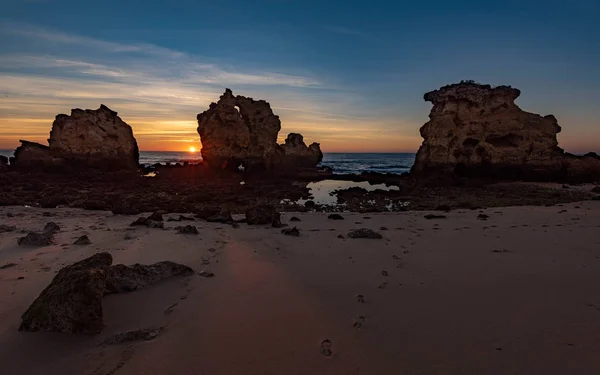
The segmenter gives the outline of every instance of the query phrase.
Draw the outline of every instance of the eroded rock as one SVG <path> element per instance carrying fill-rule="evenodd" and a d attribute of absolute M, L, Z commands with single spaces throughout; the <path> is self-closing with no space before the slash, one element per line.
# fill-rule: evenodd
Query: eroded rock
<path fill-rule="evenodd" d="M 256 100 L 239 95 L 235 97 L 230 89 L 226 90 L 217 103 L 211 103 L 209 109 L 197 115 L 199 133 L 203 147 L 202 154 L 204 161 L 214 169 L 237 171 L 241 165 L 246 172 L 268 172 L 280 174 L 286 174 L 302 168 L 314 168 L 323 159 L 319 144 L 314 143 L 307 147 L 300 134 L 292 133 L 288 136 L 284 145 L 277 145 L 277 136 L 282 126 L 279 117 L 274 114 L 269 103 L 263 100 Z"/>
<path fill-rule="evenodd" d="M 456 84 L 449 85 L 425 94 L 423 98 L 433 104 L 429 121 L 419 130 L 424 140 L 417 154 L 412 173 L 421 178 L 442 178 L 446 176 L 496 178 L 500 179 L 551 180 L 592 180 L 600 178 L 600 157 L 593 155 L 578 157 L 567 155 L 558 146 L 557 135 L 561 130 L 555 117 L 551 115 L 543 116 L 523 111 L 515 103 L 515 99 L 521 94 L 518 89 L 507 86 L 494 87 L 466 81 Z"/>
<path fill-rule="evenodd" d="M 51 129 L 48 146 L 28 141 L 21 141 L 21 146 L 17 148 L 12 164 L 16 169 L 31 169 L 42 170 L 59 169 L 67 172 L 75 168 L 90 168 L 106 170 L 137 169 L 139 157 L 138 147 L 131 127 L 120 119 L 117 113 L 102 104 L 98 110 L 90 110 L 72 109 L 71 115 L 61 114 L 57 115 Z"/>

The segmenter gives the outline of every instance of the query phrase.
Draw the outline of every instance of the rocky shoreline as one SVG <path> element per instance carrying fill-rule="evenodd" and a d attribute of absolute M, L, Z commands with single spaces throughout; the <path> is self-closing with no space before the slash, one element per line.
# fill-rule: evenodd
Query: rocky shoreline
<path fill-rule="evenodd" d="M 558 147 L 556 135 L 561 129 L 553 116 L 542 116 L 522 111 L 514 102 L 521 92 L 509 86 L 493 87 L 466 81 L 425 94 L 424 98 L 434 104 L 430 114 L 430 121 L 420 129 L 424 139 L 411 173 L 402 175 L 369 173 L 358 175 L 340 175 L 318 165 L 323 158 L 319 143 L 306 146 L 302 134 L 290 133 L 282 146 L 276 142 L 282 124 L 268 102 L 237 95 L 228 88 L 218 101 L 197 116 L 199 135 L 203 144 L 202 154 L 204 162 L 199 164 L 139 166 L 139 152 L 133 129 L 112 110 L 102 104 L 98 110 L 72 110 L 71 115 L 57 115 L 50 132 L 49 146 L 23 140 L 12 159 L 0 158 L 0 206 L 21 205 L 46 208 L 69 207 L 111 211 L 116 214 L 133 214 L 156 211 L 197 213 L 224 210 L 242 212 L 253 205 L 268 204 L 284 211 L 395 211 L 435 209 L 439 207 L 486 207 L 516 205 L 545 205 L 598 198 L 590 185 L 579 189 L 576 184 L 600 182 L 600 157 L 592 153 L 579 157 L 568 154 Z M 337 204 L 321 205 L 311 202 L 310 183 L 328 180 L 363 182 L 393 186 L 394 190 L 367 191 L 359 188 L 341 189 L 335 192 Z M 523 183 L 518 181 L 562 183 L 559 188 Z"/>

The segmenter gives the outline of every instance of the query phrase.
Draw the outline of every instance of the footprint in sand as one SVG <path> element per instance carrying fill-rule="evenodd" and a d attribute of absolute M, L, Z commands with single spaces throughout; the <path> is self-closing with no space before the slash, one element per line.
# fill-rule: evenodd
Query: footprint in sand
<path fill-rule="evenodd" d="M 364 296 L 360 294 L 356 296 L 357 302 L 360 303 L 364 304 L 365 302 Z"/>
<path fill-rule="evenodd" d="M 386 282 L 381 283 L 378 287 L 380 289 L 384 289 L 386 288 L 388 283 Z"/>
<path fill-rule="evenodd" d="M 364 322 L 365 322 L 365 318 L 362 316 L 360 316 L 356 318 L 354 323 L 353 326 L 353 327 L 357 329 L 357 330 L 363 328 Z"/>
<path fill-rule="evenodd" d="M 331 348 L 332 344 L 331 340 L 327 339 L 326 339 L 321 342 L 321 352 L 323 356 L 328 357 L 328 358 L 332 356 L 332 352 Z"/>
<path fill-rule="evenodd" d="M 388 276 L 388 272 L 384 270 L 381 271 L 382 276 Z"/>

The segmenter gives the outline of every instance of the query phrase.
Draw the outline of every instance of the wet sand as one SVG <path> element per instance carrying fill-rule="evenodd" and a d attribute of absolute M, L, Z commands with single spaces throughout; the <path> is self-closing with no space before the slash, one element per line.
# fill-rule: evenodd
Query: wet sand
<path fill-rule="evenodd" d="M 0 363 L 5 374 L 424 374 L 600 374 L 600 202 L 590 201 L 546 207 L 517 207 L 451 211 L 445 219 L 425 220 L 426 212 L 343 214 L 345 220 L 328 220 L 325 213 L 283 213 L 282 221 L 300 229 L 300 237 L 284 236 L 279 229 L 241 224 L 239 228 L 206 222 L 164 222 L 167 228 L 190 224 L 197 226 L 200 235 L 184 235 L 168 230 L 128 227 L 137 218 L 75 209 L 43 209 L 0 206 L 0 224 L 16 225 L 17 231 L 0 234 L 0 267 L 13 262 L 17 265 L 0 269 Z M 214 277 L 177 278 L 139 291 L 104 297 L 104 331 L 97 336 L 17 332 L 21 315 L 60 268 L 100 251 L 110 251 L 116 263 L 148 263 L 169 260 L 214 273 Z M 56 235 L 56 245 L 38 248 L 17 247 L 18 230 L 40 230 L 49 220 L 60 224 L 62 231 Z M 165 327 L 156 340 L 108 346 L 98 345 L 108 337 L 126 330 Z M 347 239 L 349 229 L 368 228 L 381 232 L 383 240 Z M 93 244 L 86 246 L 71 245 L 75 239 L 87 233 Z M 477 219 L 480 212 L 490 216 L 487 220 Z M 288 221 L 294 215 L 302 221 Z"/>

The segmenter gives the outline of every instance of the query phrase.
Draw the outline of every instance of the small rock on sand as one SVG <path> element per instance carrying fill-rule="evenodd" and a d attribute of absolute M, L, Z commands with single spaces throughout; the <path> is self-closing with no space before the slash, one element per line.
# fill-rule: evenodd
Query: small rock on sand
<path fill-rule="evenodd" d="M 17 242 L 19 246 L 50 246 L 53 242 L 53 233 L 43 233 L 29 232 L 26 236 L 18 238 Z"/>
<path fill-rule="evenodd" d="M 297 217 L 291 217 L 290 220 L 292 222 L 297 222 L 301 221 L 301 219 Z"/>
<path fill-rule="evenodd" d="M 285 235 L 292 236 L 298 236 L 300 235 L 300 231 L 295 227 L 291 228 L 287 228 L 282 230 L 281 233 Z"/>
<path fill-rule="evenodd" d="M 11 268 L 16 266 L 18 264 L 12 263 L 9 263 L 5 264 L 1 266 L 0 265 L 0 269 L 6 269 Z"/>
<path fill-rule="evenodd" d="M 348 233 L 348 237 L 351 238 L 355 239 L 359 238 L 374 239 L 379 239 L 383 238 L 382 235 L 370 229 L 364 228 L 359 228 L 361 229 L 356 229 L 352 230 Z"/>
<path fill-rule="evenodd" d="M 196 227 L 192 225 L 185 225 L 187 226 L 179 227 L 178 226 L 177 233 L 184 234 L 197 234 L 199 233 Z"/>
<path fill-rule="evenodd" d="M 91 244 L 91 241 L 87 235 L 84 235 L 80 237 L 72 244 L 77 245 L 87 245 Z"/>
<path fill-rule="evenodd" d="M 164 221 L 162 213 L 158 212 L 153 212 L 148 218 L 148 220 L 157 221 Z"/>
<path fill-rule="evenodd" d="M 44 233 L 50 233 L 54 234 L 60 232 L 60 226 L 53 222 L 50 222 L 46 224 L 43 230 Z"/>
<path fill-rule="evenodd" d="M 479 219 L 477 220 L 487 220 L 489 217 L 489 215 L 483 214 L 479 214 L 477 218 Z"/>
<path fill-rule="evenodd" d="M 333 220 L 344 220 L 344 217 L 342 215 L 338 214 L 330 214 L 328 217 L 328 219 Z"/>
<path fill-rule="evenodd" d="M 444 215 L 442 215 L 428 214 L 424 216 L 424 218 L 429 220 L 436 219 L 444 219 L 448 218 Z"/>
<path fill-rule="evenodd" d="M 107 345 L 114 345 L 136 341 L 149 341 L 154 339 L 163 331 L 162 327 L 155 329 L 147 329 L 131 331 L 120 333 L 103 341 L 100 345 L 104 346 Z"/>

